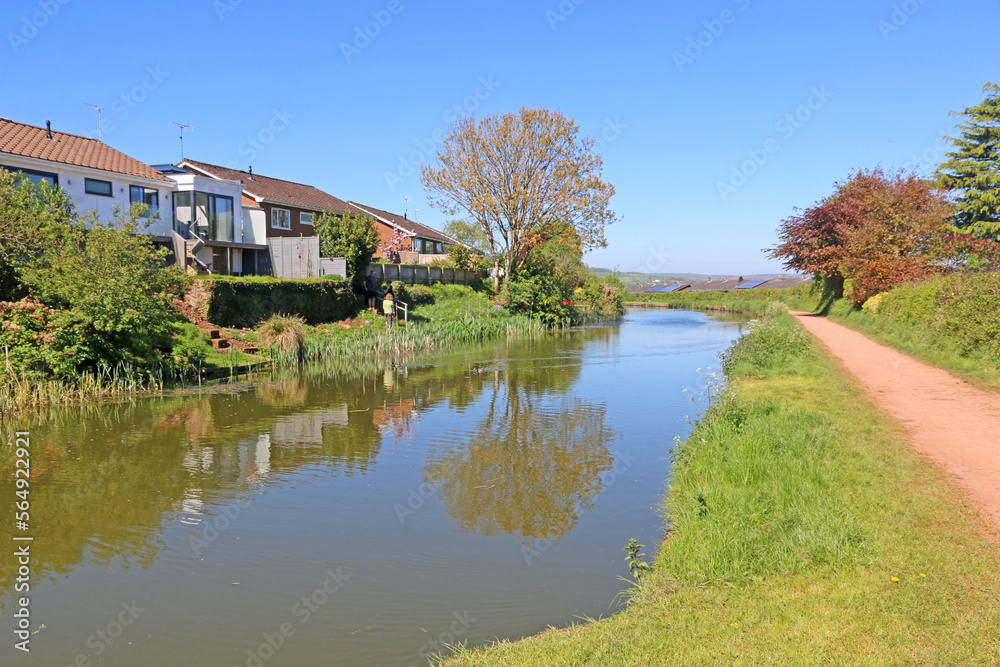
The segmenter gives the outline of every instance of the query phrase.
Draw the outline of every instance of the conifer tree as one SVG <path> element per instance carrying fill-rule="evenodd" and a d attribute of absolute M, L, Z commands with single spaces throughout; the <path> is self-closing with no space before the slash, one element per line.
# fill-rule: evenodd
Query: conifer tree
<path fill-rule="evenodd" d="M 1000 240 L 1000 86 L 988 82 L 982 90 L 988 94 L 981 104 L 951 114 L 965 117 L 966 121 L 960 127 L 961 137 L 951 139 L 956 149 L 946 154 L 947 161 L 939 166 L 936 174 L 942 187 L 956 193 L 958 206 L 954 218 L 956 227 L 977 237 Z"/>

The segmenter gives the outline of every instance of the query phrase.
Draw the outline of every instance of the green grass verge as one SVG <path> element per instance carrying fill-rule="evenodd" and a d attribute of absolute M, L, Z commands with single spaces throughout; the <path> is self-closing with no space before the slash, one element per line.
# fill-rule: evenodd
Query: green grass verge
<path fill-rule="evenodd" d="M 999 664 L 1000 655 L 1000 555 L 981 535 L 979 520 L 938 467 L 912 454 L 898 425 L 872 404 L 858 384 L 822 353 L 791 317 L 773 312 L 723 358 L 731 384 L 674 455 L 673 475 L 663 511 L 673 522 L 649 574 L 624 611 L 605 620 L 551 630 L 520 642 L 503 642 L 485 649 L 462 650 L 444 663 L 451 665 L 826 664 Z"/>

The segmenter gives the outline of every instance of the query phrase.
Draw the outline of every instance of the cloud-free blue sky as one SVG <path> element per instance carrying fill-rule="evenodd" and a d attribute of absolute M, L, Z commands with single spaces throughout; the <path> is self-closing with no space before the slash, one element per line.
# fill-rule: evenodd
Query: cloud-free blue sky
<path fill-rule="evenodd" d="M 0 117 L 79 134 L 97 135 L 97 112 L 83 103 L 102 105 L 105 142 L 149 164 L 179 161 L 178 121 L 194 125 L 184 138 L 185 156 L 315 185 L 336 196 L 402 212 L 408 195 L 410 215 L 438 227 L 449 218 L 428 205 L 416 164 L 433 160 L 440 137 L 459 111 L 488 115 L 530 107 L 557 109 L 576 120 L 583 134 L 600 139 L 605 177 L 617 186 L 613 206 L 623 219 L 607 230 L 609 247 L 587 255 L 588 264 L 632 270 L 746 274 L 782 270 L 759 251 L 772 244 L 780 219 L 830 193 L 832 184 L 861 167 L 912 168 L 928 174 L 942 157 L 958 119 L 948 115 L 982 101 L 984 83 L 1000 81 L 1000 3 L 995 0 L 852 0 L 814 3 L 783 0 L 712 0 L 708 2 L 613 2 L 590 0 L 425 3 L 412 0 L 367 0 L 355 3 L 246 0 L 180 0 L 168 3 L 70 0 L 6 0 L 0 21 Z"/>

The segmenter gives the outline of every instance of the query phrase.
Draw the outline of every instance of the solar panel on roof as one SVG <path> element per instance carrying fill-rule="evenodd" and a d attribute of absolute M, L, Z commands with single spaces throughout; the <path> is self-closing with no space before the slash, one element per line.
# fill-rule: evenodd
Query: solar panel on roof
<path fill-rule="evenodd" d="M 661 285 L 656 285 L 644 291 L 646 292 L 664 292 L 668 291 L 667 286 Z"/>
<path fill-rule="evenodd" d="M 768 282 L 767 278 L 762 280 L 750 280 L 739 285 L 734 289 L 749 289 L 757 287 L 767 282 Z"/>

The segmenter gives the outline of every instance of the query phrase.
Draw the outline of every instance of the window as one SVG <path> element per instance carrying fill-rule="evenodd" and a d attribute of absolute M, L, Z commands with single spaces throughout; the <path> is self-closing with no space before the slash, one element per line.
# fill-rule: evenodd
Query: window
<path fill-rule="evenodd" d="M 435 253 L 438 254 L 443 254 L 444 252 L 443 248 L 443 244 L 439 242 L 435 242 Z"/>
<path fill-rule="evenodd" d="M 271 211 L 271 224 L 272 228 L 283 229 L 290 230 L 290 211 L 286 209 L 274 208 Z"/>
<path fill-rule="evenodd" d="M 310 212 L 300 212 L 300 224 L 313 225 L 313 218 L 314 214 Z"/>
<path fill-rule="evenodd" d="M 112 183 L 108 181 L 98 180 L 97 179 L 85 178 L 85 190 L 86 194 L 97 195 L 109 197 L 113 196 L 112 189 Z"/>
<path fill-rule="evenodd" d="M 187 231 L 189 228 L 204 240 L 234 241 L 234 203 L 232 197 L 218 195 L 201 192 L 176 192 L 173 197 L 174 230 L 186 238 L 191 238 Z"/>
<path fill-rule="evenodd" d="M 134 204 L 138 203 L 147 205 L 147 210 L 142 217 L 150 217 L 157 213 L 159 209 L 158 202 L 158 190 L 132 185 L 130 188 L 130 203 Z"/>
<path fill-rule="evenodd" d="M 20 174 L 28 178 L 33 184 L 38 185 L 42 182 L 46 182 L 53 186 L 58 185 L 58 175 L 54 173 L 44 172 L 27 169 L 18 169 L 6 167 L 0 167 L 15 173 L 15 175 Z"/>
<path fill-rule="evenodd" d="M 413 251 L 419 253 L 423 254 L 424 245 L 424 241 L 421 239 L 414 239 L 412 243 L 413 247 Z"/>

